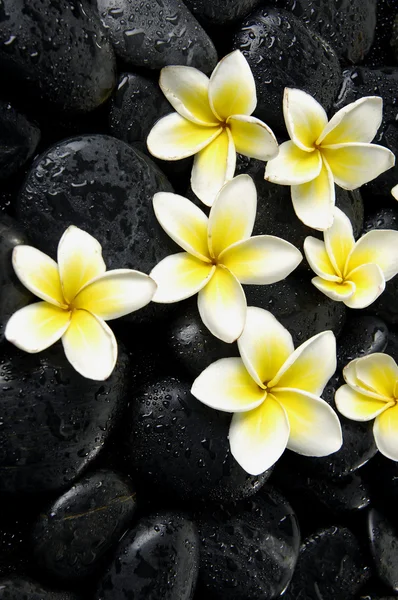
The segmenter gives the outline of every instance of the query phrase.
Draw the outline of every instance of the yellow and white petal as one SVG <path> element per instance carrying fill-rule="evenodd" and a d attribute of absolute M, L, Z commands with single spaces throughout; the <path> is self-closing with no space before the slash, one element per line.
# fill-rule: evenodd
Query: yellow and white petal
<path fill-rule="evenodd" d="M 71 314 L 70 312 L 53 305 L 46 302 L 39 302 L 27 306 L 14 313 L 6 325 L 5 334 L 6 339 L 21 349 L 29 353 L 37 353 L 49 347 L 61 338 L 69 325 Z"/>
<path fill-rule="evenodd" d="M 205 126 L 213 126 L 218 125 L 218 120 L 213 113 L 210 106 L 208 97 L 209 79 L 204 73 L 195 68 L 181 65 L 167 66 L 161 70 L 159 81 L 159 85 L 167 99 L 176 111 L 183 117 L 194 123 Z"/>
<path fill-rule="evenodd" d="M 215 271 L 210 280 L 204 288 L 200 290 L 198 297 L 198 307 L 201 318 L 204 324 L 214 336 L 229 344 L 238 339 L 242 332 L 245 324 L 247 306 L 244 292 L 238 280 L 226 269 L 221 266 L 217 266 Z"/>
<path fill-rule="evenodd" d="M 398 184 L 396 185 L 392 188 L 391 193 L 396 200 L 398 200 Z"/>
<path fill-rule="evenodd" d="M 325 247 L 329 257 L 336 271 L 340 276 L 344 275 L 348 257 L 355 245 L 355 241 L 351 222 L 344 212 L 335 207 L 333 225 L 324 232 Z"/>
<path fill-rule="evenodd" d="M 332 331 L 324 331 L 314 336 L 299 346 L 290 356 L 281 368 L 269 385 L 275 392 L 280 388 L 292 388 L 311 393 L 319 396 L 322 392 L 325 386 L 336 370 L 336 340 Z"/>
<path fill-rule="evenodd" d="M 212 206 L 215 199 L 222 186 L 233 177 L 235 171 L 236 161 L 236 152 L 232 136 L 228 128 L 225 128 L 220 135 L 202 150 L 196 154 L 191 175 L 191 185 L 192 189 L 196 195 L 202 202 L 208 206 Z"/>
<path fill-rule="evenodd" d="M 346 268 L 347 276 L 351 271 L 359 266 L 369 263 L 374 263 L 378 265 L 383 273 L 385 281 L 388 281 L 398 273 L 398 231 L 390 230 L 372 230 L 358 240 L 348 258 Z"/>
<path fill-rule="evenodd" d="M 283 103 L 283 108 L 285 123 L 290 137 L 295 144 L 303 150 L 308 152 L 314 149 L 315 143 L 327 125 L 328 121 L 326 112 L 320 104 L 309 94 L 299 89 L 285 88 Z"/>
<path fill-rule="evenodd" d="M 335 200 L 335 190 L 333 177 L 328 165 L 323 160 L 321 169 L 318 176 L 309 182 L 298 185 L 291 186 L 291 192 L 293 207 L 298 218 L 309 227 L 322 231 L 328 229 L 333 223 Z"/>
<path fill-rule="evenodd" d="M 317 140 L 317 145 L 332 145 L 352 142 L 369 143 L 374 139 L 382 121 L 382 116 L 383 102 L 381 97 L 372 96 L 360 98 L 360 99 L 340 109 L 332 118 L 320 136 Z"/>
<path fill-rule="evenodd" d="M 191 393 L 200 401 L 210 407 L 219 410 L 227 412 L 242 412 L 250 410 L 260 405 L 266 397 L 266 391 L 260 388 L 247 371 L 244 364 L 240 358 L 224 358 L 215 362 L 205 369 L 195 380 L 192 386 Z"/>
<path fill-rule="evenodd" d="M 258 385 L 264 387 L 264 383 L 268 383 L 276 374 L 287 359 L 294 352 L 294 346 L 291 334 L 269 311 L 256 307 L 247 307 L 246 322 L 242 334 L 238 340 L 238 346 L 240 354 L 247 370 Z"/>
<path fill-rule="evenodd" d="M 229 116 L 236 115 L 251 115 L 255 108 L 257 103 L 256 88 L 254 78 L 249 65 L 242 53 L 238 49 L 223 58 L 218 64 L 214 70 L 210 78 L 209 91 L 209 97 L 210 105 L 214 113 L 221 120 L 226 120 Z"/>
<path fill-rule="evenodd" d="M 301 252 L 294 246 L 290 243 L 278 237 L 269 235 L 262 235 L 238 242 L 228 248 L 221 253 L 218 260 L 231 271 L 242 284 L 256 284 L 260 285 L 271 284 L 280 281 L 285 278 L 299 265 L 302 260 Z"/>
<path fill-rule="evenodd" d="M 252 475 L 258 475 L 270 468 L 278 460 L 285 450 L 289 436 L 289 424 L 285 411 L 272 395 L 268 394 L 267 398 L 259 407 L 248 412 L 234 414 L 230 425 L 229 436 L 231 452 L 235 459 L 245 471 Z"/>
<path fill-rule="evenodd" d="M 168 256 L 157 264 L 151 272 L 150 276 L 156 283 L 158 287 L 152 299 L 154 302 L 163 303 L 173 303 L 190 297 L 194 295 L 206 285 L 212 276 L 216 267 L 209 263 L 200 260 L 187 253 L 183 252 Z"/>
<path fill-rule="evenodd" d="M 311 281 L 314 286 L 320 291 L 333 300 L 345 302 L 349 298 L 355 293 L 355 286 L 352 282 L 348 281 L 337 282 L 324 279 L 320 277 L 314 277 Z"/>
<path fill-rule="evenodd" d="M 380 414 L 390 406 L 393 405 L 392 400 L 390 403 L 382 400 L 365 395 L 345 384 L 335 392 L 335 403 L 338 410 L 346 418 L 360 422 L 370 421 Z"/>
<path fill-rule="evenodd" d="M 250 238 L 253 229 L 256 216 L 257 206 L 257 194 L 255 185 L 251 177 L 245 174 L 238 176 L 226 183 L 220 191 L 211 209 L 209 217 L 208 234 L 208 243 L 210 252 L 213 257 L 217 258 L 224 250 L 237 242 Z"/>
<path fill-rule="evenodd" d="M 332 172 L 335 183 L 344 189 L 351 190 L 355 189 L 376 178 L 382 173 L 394 166 L 395 162 L 395 156 L 391 151 L 384 147 L 375 144 L 357 143 L 348 143 L 344 144 L 338 144 L 331 146 L 322 146 L 322 154 L 328 163 Z"/>
<path fill-rule="evenodd" d="M 33 247 L 25 245 L 20 245 L 13 248 L 12 258 L 12 262 L 14 270 L 18 278 L 24 286 L 34 294 L 43 300 L 57 306 L 66 308 L 66 306 L 62 291 L 61 283 L 57 263 L 47 255 Z"/>
<path fill-rule="evenodd" d="M 90 282 L 78 293 L 73 303 L 74 308 L 84 309 L 107 321 L 121 317 L 137 310 L 147 305 L 152 299 L 157 288 L 155 281 L 147 275 L 138 271 L 126 269 L 118 269 L 109 271 Z"/>
<path fill-rule="evenodd" d="M 290 433 L 287 448 L 302 455 L 309 456 L 326 456 L 339 450 L 342 444 L 342 434 L 340 422 L 336 413 L 326 402 L 317 396 L 299 389 L 281 389 L 274 394 L 277 400 L 283 407 L 287 415 L 290 427 Z"/>
<path fill-rule="evenodd" d="M 94 315 L 85 310 L 75 310 L 68 328 L 62 338 L 63 347 L 67 358 L 76 371 L 86 378 L 101 381 L 107 379 L 111 374 L 115 366 L 117 358 L 117 343 L 112 331 L 106 323 Z"/>
<path fill-rule="evenodd" d="M 227 124 L 230 129 L 234 142 L 235 147 L 237 152 L 246 156 L 264 161 L 274 158 L 278 153 L 278 144 L 274 134 L 268 126 L 260 120 L 252 116 L 240 115 L 235 115 L 227 119 Z"/>
<path fill-rule="evenodd" d="M 159 192 L 154 195 L 153 200 L 153 208 L 158 221 L 164 230 L 178 245 L 191 254 L 206 262 L 210 260 L 207 240 L 208 220 L 207 216 L 200 209 L 187 199 L 177 194 L 166 192 Z"/>
<path fill-rule="evenodd" d="M 390 399 L 394 398 L 395 384 L 398 378 L 398 366 L 392 357 L 383 353 L 376 353 L 360 358 L 355 365 L 356 373 L 358 380 L 370 389 L 384 397 Z"/>
<path fill-rule="evenodd" d="M 322 158 L 320 153 L 317 149 L 310 153 L 303 150 L 297 146 L 291 140 L 280 144 L 278 155 L 267 163 L 264 178 L 273 183 L 284 185 L 299 185 L 313 180 L 319 175 L 322 167 Z"/>
<path fill-rule="evenodd" d="M 394 390 L 394 398 L 397 399 L 398 397 L 398 379 L 395 383 Z"/>
<path fill-rule="evenodd" d="M 58 265 L 64 297 L 66 302 L 71 302 L 82 287 L 86 285 L 89 281 L 106 272 L 106 266 L 102 256 L 102 248 L 99 242 L 92 236 L 86 232 L 74 226 L 70 226 L 64 233 L 59 243 L 57 253 Z"/>
<path fill-rule="evenodd" d="M 390 397 L 379 394 L 371 387 L 370 387 L 364 382 L 358 379 L 357 375 L 356 366 L 360 359 L 354 359 L 344 367 L 343 371 L 343 375 L 344 379 L 349 386 L 355 391 L 372 399 L 383 402 L 388 402 L 392 399 Z"/>
<path fill-rule="evenodd" d="M 311 269 L 321 278 L 328 281 L 338 282 L 342 279 L 336 274 L 336 271 L 330 260 L 327 252 L 326 251 L 325 243 L 318 239 L 310 236 L 304 240 L 304 244 L 303 246 L 305 255 Z"/>
<path fill-rule="evenodd" d="M 395 404 L 393 407 L 389 408 L 377 417 L 374 424 L 373 431 L 374 436 L 377 448 L 383 455 L 392 460 L 398 461 L 398 404 Z"/>
<path fill-rule="evenodd" d="M 375 301 L 385 289 L 385 280 L 382 272 L 378 265 L 372 263 L 359 266 L 348 274 L 347 279 L 356 286 L 354 293 L 349 297 L 344 300 L 344 302 L 349 308 L 358 309 L 365 308 Z"/>
<path fill-rule="evenodd" d="M 154 125 L 149 134 L 147 140 L 147 146 L 151 154 L 156 157 L 165 160 L 178 160 L 195 155 L 217 138 L 223 131 L 221 127 L 211 127 L 199 125 L 186 119 L 177 113 L 172 113 L 162 118 Z"/>

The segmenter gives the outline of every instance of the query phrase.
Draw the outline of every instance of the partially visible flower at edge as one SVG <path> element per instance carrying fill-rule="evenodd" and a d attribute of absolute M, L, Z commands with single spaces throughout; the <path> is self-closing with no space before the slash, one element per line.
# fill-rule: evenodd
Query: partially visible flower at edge
<path fill-rule="evenodd" d="M 237 152 L 249 157 L 265 161 L 277 155 L 278 147 L 274 134 L 268 126 L 258 119 L 251 116 L 257 104 L 255 81 L 248 63 L 240 51 L 236 50 L 222 59 L 215 68 L 210 78 L 195 68 L 183 66 L 168 66 L 161 70 L 159 85 L 176 112 L 162 118 L 154 126 L 147 137 L 147 146 L 152 155 L 163 160 L 177 160 L 195 155 L 191 178 L 192 189 L 201 201 L 210 207 L 223 184 L 234 176 Z"/>
<path fill-rule="evenodd" d="M 203 371 L 193 383 L 191 393 L 204 404 L 218 410 L 234 413 L 229 430 L 231 453 L 244 470 L 253 475 L 258 475 L 272 466 L 287 448 L 305 456 L 324 456 L 338 451 L 342 444 L 342 434 L 339 420 L 333 409 L 319 397 L 327 382 L 336 370 L 336 343 L 334 335 L 331 331 L 322 332 L 306 341 L 295 350 L 291 335 L 275 318 L 270 312 L 256 307 L 248 307 L 246 324 L 238 343 L 241 358 L 227 358 L 216 361 Z"/>
<path fill-rule="evenodd" d="M 67 359 L 80 374 L 89 379 L 106 380 L 114 369 L 117 358 L 117 344 L 114 334 L 105 321 L 118 318 L 141 308 L 150 302 L 156 289 L 156 284 L 149 276 L 137 271 L 128 269 L 106 270 L 101 247 L 97 240 L 84 231 L 71 225 L 64 233 L 59 243 L 57 255 L 58 264 L 47 255 L 31 246 L 19 245 L 14 248 L 12 258 L 14 270 L 23 285 L 42 300 L 24 307 L 12 315 L 6 326 L 5 335 L 6 339 L 28 353 L 37 353 L 46 349 L 61 338 Z"/>
<path fill-rule="evenodd" d="M 396 185 L 392 188 L 391 193 L 396 200 L 398 200 L 398 184 Z"/>
<path fill-rule="evenodd" d="M 374 96 L 362 98 L 342 108 L 328 121 L 327 114 L 321 105 L 311 96 L 302 90 L 285 88 L 283 108 L 286 126 L 291 140 L 281 143 L 278 156 L 268 162 L 265 172 L 265 179 L 277 184 L 291 186 L 291 194 L 294 209 L 299 219 L 309 227 L 322 231 L 327 229 L 333 224 L 333 211 L 335 203 L 335 184 L 347 190 L 353 190 L 374 179 L 395 165 L 395 155 L 385 147 L 369 143 L 374 139 L 382 120 L 382 98 Z"/>

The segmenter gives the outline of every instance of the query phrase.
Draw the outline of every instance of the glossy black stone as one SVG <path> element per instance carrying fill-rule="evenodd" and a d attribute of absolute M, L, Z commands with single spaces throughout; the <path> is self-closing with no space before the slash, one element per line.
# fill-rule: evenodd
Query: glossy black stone
<path fill-rule="evenodd" d="M 378 577 L 394 592 L 398 592 L 398 529 L 396 521 L 388 518 L 379 511 L 373 508 L 368 512 L 368 532 L 370 544 L 370 549 Z"/>
<path fill-rule="evenodd" d="M 102 564 L 104 555 L 117 543 L 120 537 L 130 525 L 136 509 L 136 494 L 129 483 L 112 471 L 100 470 L 81 479 L 42 513 L 36 523 L 32 535 L 32 543 L 35 560 L 48 574 L 66 582 L 94 574 Z"/>
<path fill-rule="evenodd" d="M 256 82 L 258 103 L 254 114 L 279 131 L 285 132 L 282 105 L 283 94 L 285 87 L 290 87 L 302 89 L 312 95 L 327 111 L 331 106 L 341 83 L 341 72 L 337 56 L 331 46 L 316 33 L 308 28 L 294 15 L 285 11 L 267 8 L 261 8 L 251 14 L 241 25 L 234 37 L 233 47 L 242 51 L 250 66 Z"/>
<path fill-rule="evenodd" d="M 230 600 L 269 600 L 279 597 L 288 584 L 293 574 L 298 555 L 300 540 L 299 528 L 294 511 L 282 495 L 267 484 L 256 497 L 230 507 L 205 511 L 196 515 L 195 519 L 198 527 L 200 540 L 200 568 L 199 581 L 203 599 L 207 597 Z"/>
<path fill-rule="evenodd" d="M 374 209 L 368 214 L 365 220 L 364 225 L 364 233 L 365 233 L 373 229 L 389 229 L 398 230 L 398 209 L 394 206 L 379 209 L 375 211 Z M 394 198 L 392 202 L 395 202 Z"/>
<path fill-rule="evenodd" d="M 2 405 L 0 432 L 0 492 L 17 493 L 37 493 L 47 491 L 59 491 L 70 485 L 100 452 L 124 405 L 129 364 L 126 356 L 120 346 L 118 361 L 114 371 L 108 380 L 100 382 L 85 379 L 75 371 L 67 361 L 60 342 L 41 354 L 26 354 L 7 343 L 0 346 L 0 394 Z"/>
<path fill-rule="evenodd" d="M 101 579 L 95 596 L 95 600 L 166 600 L 192 600 L 195 588 L 199 564 L 199 544 L 197 531 L 193 523 L 183 515 L 171 512 L 164 512 L 143 518 L 124 538 L 118 548 L 108 571 Z"/>
<path fill-rule="evenodd" d="M 378 352 L 384 352 L 388 342 L 388 329 L 383 320 L 373 316 L 350 314 L 347 320 L 339 340 L 337 352 L 338 369 L 342 369 L 352 360 L 370 354 Z"/>
<path fill-rule="evenodd" d="M 92 110 L 104 102 L 111 93 L 115 83 L 115 61 L 112 49 L 98 17 L 88 3 L 83 4 L 78 0 L 71 0 L 67 2 L 55 3 L 50 0 L 3 0 L 1 7 L 0 24 L 0 69 L 11 92 L 21 95 L 29 98 L 28 108 L 33 97 L 39 103 L 44 102 L 53 109 L 66 111 L 85 112 Z"/>
<path fill-rule="evenodd" d="M 202 20 L 216 25 L 227 24 L 237 21 L 244 17 L 258 5 L 261 3 L 261 0 L 185 0 L 186 4 L 193 14 Z"/>
<path fill-rule="evenodd" d="M 395 64 L 392 44 L 393 42 L 393 35 L 394 17 L 398 12 L 398 0 L 377 0 L 376 21 L 375 39 L 371 49 L 365 60 L 366 65 L 373 68 L 382 66 Z"/>
<path fill-rule="evenodd" d="M 26 117 L 19 112 L 9 103 L 0 101 L 0 179 L 6 178 L 16 173 L 25 162 L 33 155 L 40 140 L 40 131 L 38 127 L 30 122 Z"/>
<path fill-rule="evenodd" d="M 217 54 L 213 43 L 206 33 L 181 0 L 159 0 L 155 2 L 141 2 L 137 0 L 97 0 L 97 6 L 103 23 L 107 30 L 117 55 L 131 65 L 153 69 L 159 69 L 168 65 L 184 65 L 194 67 L 207 73 L 212 71 L 217 62 Z"/>
<path fill-rule="evenodd" d="M 78 600 L 77 596 L 71 592 L 53 591 L 32 580 L 15 576 L 14 578 L 0 579 L 0 600 Z"/>

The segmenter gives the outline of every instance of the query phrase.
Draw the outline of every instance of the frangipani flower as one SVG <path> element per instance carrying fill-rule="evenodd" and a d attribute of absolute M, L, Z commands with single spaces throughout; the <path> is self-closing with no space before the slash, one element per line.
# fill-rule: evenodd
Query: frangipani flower
<path fill-rule="evenodd" d="M 111 374 L 117 359 L 117 343 L 113 333 L 104 321 L 118 318 L 149 304 L 156 289 L 156 283 L 148 276 L 135 270 L 121 269 L 106 272 L 100 244 L 89 234 L 74 226 L 70 226 L 63 235 L 58 246 L 58 264 L 48 256 L 31 246 L 21 245 L 14 248 L 12 258 L 14 270 L 23 285 L 42 300 L 18 310 L 7 323 L 5 337 L 19 348 L 30 353 L 40 352 L 61 339 L 67 359 L 80 374 L 89 379 L 104 380 Z"/>
<path fill-rule="evenodd" d="M 235 175 L 236 152 L 265 161 L 275 156 L 278 152 L 278 146 L 274 135 L 270 128 L 261 121 L 251 116 L 257 104 L 255 81 L 249 66 L 242 53 L 238 49 L 222 59 L 209 78 L 195 68 L 183 66 L 168 66 L 161 70 L 159 85 L 176 112 L 162 118 L 154 126 L 147 139 L 147 146 L 152 155 L 164 160 L 177 160 L 195 155 L 191 179 L 192 190 L 206 205 L 211 206 L 217 194 L 223 185 Z"/>
<path fill-rule="evenodd" d="M 211 208 L 209 218 L 196 206 L 186 198 L 170 193 L 156 193 L 153 199 L 154 211 L 161 226 L 172 239 L 186 251 L 168 256 L 155 266 L 150 275 L 159 286 L 153 298 L 154 302 L 167 303 L 179 301 L 198 293 L 198 309 L 203 322 L 213 335 L 226 342 L 234 342 L 242 332 L 246 317 L 246 299 L 241 284 L 269 284 L 282 280 L 293 271 L 302 260 L 302 255 L 292 244 L 277 237 L 265 235 L 251 237 L 256 215 L 257 201 L 255 185 L 249 175 L 240 175 L 224 185 Z"/>
<path fill-rule="evenodd" d="M 376 353 L 353 360 L 344 368 L 343 375 L 346 383 L 337 390 L 335 396 L 335 403 L 340 413 L 349 419 L 357 421 L 368 421 L 375 419 L 373 430 L 375 440 L 378 450 L 388 458 L 398 461 L 398 366 L 391 356 L 381 353 Z"/>
<path fill-rule="evenodd" d="M 392 188 L 391 193 L 396 200 L 398 200 L 398 184 L 396 185 Z"/>
<path fill-rule="evenodd" d="M 347 307 L 358 309 L 368 307 L 384 291 L 385 283 L 398 273 L 398 231 L 390 230 L 373 230 L 368 232 L 355 243 L 351 222 L 341 210 L 335 207 L 335 215 L 332 227 L 324 232 L 324 242 L 310 236 L 304 240 L 304 252 L 310 266 L 317 275 L 312 282 L 318 289 L 331 299 L 344 302 Z"/>
<path fill-rule="evenodd" d="M 234 413 L 229 432 L 231 452 L 242 468 L 252 475 L 258 475 L 273 465 L 287 448 L 305 456 L 324 456 L 337 451 L 342 445 L 341 423 L 332 408 L 319 397 L 336 368 L 336 346 L 334 334 L 329 330 L 314 336 L 295 350 L 291 335 L 275 318 L 270 312 L 256 307 L 248 307 L 245 328 L 238 342 L 241 358 L 226 358 L 217 361 L 204 370 L 194 382 L 191 391 L 194 396 L 205 404 L 218 410 Z"/>
<path fill-rule="evenodd" d="M 332 225 L 335 200 L 335 183 L 344 189 L 353 190 L 372 180 L 395 164 L 394 154 L 384 147 L 370 144 L 380 125 L 382 118 L 382 99 L 378 97 L 366 97 L 348 105 L 337 112 L 329 122 L 325 111 L 321 105 L 308 94 L 300 90 L 285 88 L 283 107 L 286 126 L 291 139 L 280 146 L 279 154 L 267 164 L 264 178 L 274 183 L 291 186 L 292 201 L 297 217 L 308 226 L 323 231 Z"/>

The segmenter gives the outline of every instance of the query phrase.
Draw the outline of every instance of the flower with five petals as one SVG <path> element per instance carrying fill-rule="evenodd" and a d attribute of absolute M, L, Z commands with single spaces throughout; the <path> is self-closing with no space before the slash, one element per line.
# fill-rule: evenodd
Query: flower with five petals
<path fill-rule="evenodd" d="M 267 163 L 265 179 L 278 184 L 290 185 L 293 205 L 298 218 L 308 226 L 315 229 L 324 230 L 332 226 L 335 201 L 335 183 L 344 189 L 353 190 L 374 179 L 394 165 L 395 161 L 394 153 L 384 147 L 370 143 L 375 136 L 382 120 L 382 99 L 378 97 L 365 97 L 344 107 L 335 114 L 329 122 L 325 110 L 313 97 L 301 90 L 285 88 L 283 107 L 286 126 L 291 140 L 281 144 L 278 156 Z"/>
<path fill-rule="evenodd" d="M 257 104 L 256 89 L 253 75 L 247 62 L 242 53 L 237 50 L 222 58 L 209 78 L 195 68 L 183 66 L 169 66 L 162 69 L 159 84 L 166 97 L 177 112 L 168 115 L 159 120 L 151 130 L 147 139 L 147 146 L 152 155 L 163 160 L 177 160 L 195 155 L 191 179 L 192 189 L 201 201 L 210 207 L 223 184 L 234 176 L 237 152 L 247 156 L 265 161 L 277 155 L 278 147 L 275 137 L 270 128 L 257 118 L 251 116 Z"/>
<path fill-rule="evenodd" d="M 293 271 L 302 260 L 302 255 L 291 243 L 270 235 L 251 236 L 256 216 L 257 199 L 254 181 L 247 175 L 240 175 L 224 185 L 211 208 L 209 218 L 195 205 L 186 198 L 170 193 L 156 193 L 153 199 L 154 210 L 159 223 L 166 232 L 185 252 L 168 256 L 155 266 L 150 275 L 158 285 L 157 290 L 153 298 L 153 302 L 168 303 L 179 301 L 198 293 L 198 309 L 203 322 L 213 335 L 226 342 L 234 342 L 242 332 L 246 317 L 246 299 L 241 284 L 269 284 L 282 280 Z"/>
<path fill-rule="evenodd" d="M 312 337 L 295 350 L 291 335 L 275 318 L 270 312 L 256 307 L 248 307 L 246 324 L 238 343 L 241 358 L 226 358 L 217 361 L 204 370 L 194 382 L 191 393 L 203 403 L 218 410 L 234 413 L 229 432 L 231 452 L 239 464 L 250 474 L 257 475 L 269 468 L 277 461 L 286 448 L 307 456 L 324 456 L 337 451 L 342 445 L 341 423 L 332 408 L 319 397 L 336 368 L 336 346 L 334 334 L 328 330 Z"/>
<path fill-rule="evenodd" d="M 385 283 L 398 273 L 398 231 L 390 230 L 373 230 L 368 232 L 355 243 L 351 222 L 345 214 L 339 209 L 335 207 L 335 215 L 332 227 L 324 232 L 324 242 L 310 236 L 304 240 L 304 252 L 310 266 L 317 275 L 312 282 L 318 289 L 331 299 L 344 302 L 349 308 L 360 309 L 369 306 L 384 291 Z"/>
<path fill-rule="evenodd" d="M 80 374 L 89 379 L 104 380 L 110 376 L 117 359 L 117 343 L 112 331 L 104 321 L 123 316 L 144 306 L 150 302 L 157 286 L 149 276 L 135 270 L 121 269 L 106 272 L 100 244 L 89 234 L 74 226 L 69 226 L 60 240 L 57 253 L 58 264 L 48 256 L 31 246 L 21 245 L 14 247 L 12 258 L 14 270 L 25 287 L 42 300 L 24 307 L 13 314 L 6 326 L 5 337 L 19 348 L 30 353 L 40 352 L 61 339 L 67 359 Z"/>

